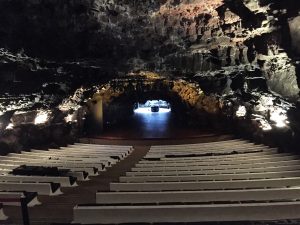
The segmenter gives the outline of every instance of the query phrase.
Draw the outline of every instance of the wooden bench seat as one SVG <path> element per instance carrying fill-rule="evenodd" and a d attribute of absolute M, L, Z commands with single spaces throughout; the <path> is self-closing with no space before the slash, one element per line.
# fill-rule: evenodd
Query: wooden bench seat
<path fill-rule="evenodd" d="M 265 149 L 269 148 L 264 145 L 241 145 L 235 146 L 237 145 L 233 145 L 231 146 L 215 146 L 197 147 L 199 146 L 191 147 L 177 147 L 179 148 L 174 147 L 166 148 L 155 149 L 151 149 L 150 148 L 149 153 L 159 153 L 168 151 L 169 152 L 196 151 L 206 151 L 204 150 L 210 151 L 227 150 L 225 151 L 232 150 L 242 150 L 247 149 L 251 150 L 258 149 Z"/>
<path fill-rule="evenodd" d="M 292 154 L 286 153 L 266 154 L 263 152 L 259 152 L 257 153 L 248 153 L 240 154 L 220 155 L 210 156 L 190 157 L 184 157 L 168 158 L 152 159 L 148 159 L 146 158 L 139 161 L 139 164 L 148 164 L 160 162 L 165 162 L 163 163 L 172 162 L 180 162 L 201 161 L 224 161 L 240 159 L 249 159 L 264 158 L 266 159 L 271 158 L 275 158 L 287 156 L 292 156 Z"/>
<path fill-rule="evenodd" d="M 49 182 L 58 183 L 63 187 L 68 187 L 77 186 L 76 180 L 78 180 L 74 177 L 66 177 L 46 176 L 28 176 L 14 175 L 8 174 L 6 175 L 0 175 L 0 182 L 19 182 L 42 183 Z"/>
<path fill-rule="evenodd" d="M 81 205 L 75 206 L 73 210 L 74 214 L 74 223 L 89 224 L 107 224 L 130 223 L 159 223 L 198 222 L 231 221 L 258 221 L 271 220 L 294 219 L 300 219 L 300 202 L 277 202 L 275 203 L 256 203 L 234 204 L 183 205 L 157 205 L 127 206 L 113 206 Z"/>
<path fill-rule="evenodd" d="M 73 171 L 69 171 L 66 175 L 68 176 L 77 177 L 75 178 L 79 181 L 85 181 L 89 180 L 88 173 L 83 171 L 76 171 L 78 172 Z M 12 170 L 16 168 L 17 167 L 15 167 L 11 169 L 7 169 L 1 168 L 1 164 L 0 166 L 0 176 L 1 174 L 4 175 L 8 174 L 13 171 Z"/>
<path fill-rule="evenodd" d="M 59 153 L 63 153 L 62 152 L 70 154 L 76 154 L 87 155 L 87 153 L 92 155 L 105 156 L 109 156 L 107 157 L 114 156 L 120 156 L 123 158 L 127 156 L 128 154 L 128 152 L 120 151 L 110 151 L 94 150 L 80 149 L 63 147 L 59 149 L 47 149 L 49 150 L 45 152 Z M 34 150 L 37 151 L 41 151 L 39 150 Z"/>
<path fill-rule="evenodd" d="M 0 162 L 0 168 L 4 168 L 13 169 L 17 167 L 22 165 L 39 166 L 45 166 L 56 167 L 60 169 L 69 169 L 74 172 L 85 172 L 89 174 L 91 176 L 96 176 L 98 175 L 98 171 L 105 171 L 103 170 L 99 170 L 98 168 L 94 167 L 90 167 L 82 165 L 82 166 L 76 164 L 68 165 L 60 163 L 39 162 L 32 162 L 26 161 L 22 161 L 20 162 L 14 162 L 6 163 Z"/>
<path fill-rule="evenodd" d="M 110 190 L 113 191 L 155 191 L 188 190 L 210 190 L 227 189 L 262 188 L 271 188 L 293 186 L 300 186 L 300 177 L 293 177 L 291 178 L 279 178 L 251 180 L 244 180 L 222 181 L 212 181 L 190 182 L 159 182 L 137 183 L 110 183 Z"/>
<path fill-rule="evenodd" d="M 0 162 L 0 168 L 3 169 L 10 170 L 16 168 L 16 165 L 11 164 L 3 163 Z"/>
<path fill-rule="evenodd" d="M 62 149 L 55 151 L 53 150 L 55 149 L 49 149 L 49 151 L 54 152 L 65 152 L 69 154 L 76 154 L 89 156 L 88 155 L 107 157 L 118 157 L 121 159 L 125 158 L 126 157 L 130 154 L 130 152 L 120 151 L 92 151 L 84 149 L 77 149 L 69 148 L 67 149 Z"/>
<path fill-rule="evenodd" d="M 99 160 L 99 161 L 91 159 L 92 160 L 74 159 L 66 159 L 59 157 L 31 157 L 33 158 L 27 157 L 9 157 L 5 158 L 1 158 L 0 161 L 1 163 L 1 160 L 21 161 L 26 160 L 26 161 L 37 162 L 44 162 L 42 161 L 57 163 L 63 163 L 88 164 L 95 164 L 102 165 L 102 169 L 104 165 L 104 167 L 108 167 L 112 165 L 109 161 Z"/>
<path fill-rule="evenodd" d="M 214 147 L 196 148 L 187 148 L 169 149 L 151 150 L 149 150 L 149 153 L 152 154 L 156 153 L 173 152 L 187 152 L 202 151 L 206 152 L 208 151 L 212 152 L 223 151 L 231 151 L 252 150 L 252 151 L 257 150 L 261 150 L 261 149 L 265 150 L 269 149 L 268 147 L 264 146 L 240 146 L 236 147 L 232 146 L 233 147 Z"/>
<path fill-rule="evenodd" d="M 110 150 L 115 150 L 126 151 L 130 151 L 134 148 L 132 146 L 128 146 L 114 145 L 104 145 L 90 144 L 75 143 L 75 144 L 71 145 L 73 144 L 68 145 L 67 147 L 81 148 L 82 147 L 91 149 Z"/>
<path fill-rule="evenodd" d="M 36 159 L 24 158 L 20 158 L 12 159 L 14 158 L 10 159 L 0 159 L 0 163 L 14 164 L 16 163 L 20 164 L 21 163 L 25 164 L 28 163 L 39 163 L 52 164 L 66 166 L 73 166 L 75 165 L 77 167 L 95 167 L 99 169 L 100 170 L 105 168 L 105 165 L 102 163 L 98 163 L 79 161 L 70 161 L 58 160 L 55 158 L 44 158 Z"/>
<path fill-rule="evenodd" d="M 197 181 L 206 181 L 239 180 L 262 179 L 275 178 L 300 177 L 300 171 L 285 171 L 281 172 L 269 172 L 259 173 L 237 174 L 230 174 L 208 175 L 192 175 L 158 176 L 132 176 L 126 177 L 128 176 L 121 177 L 119 178 L 120 182 L 136 183 L 151 182 L 174 182 Z"/>
<path fill-rule="evenodd" d="M 76 177 L 78 181 L 88 181 L 89 179 L 89 174 L 87 172 L 83 171 L 71 171 L 66 174 L 69 176 Z"/>
<path fill-rule="evenodd" d="M 196 170 L 192 170 L 178 171 L 174 170 L 168 171 L 148 171 L 142 172 L 144 171 L 130 172 L 126 172 L 126 176 L 164 176 L 185 175 L 197 175 L 228 174 L 241 174 L 256 173 L 273 172 L 294 171 L 300 171 L 300 165 L 292 165 L 290 166 L 271 167 L 255 168 L 234 169 L 218 170 L 213 170 L 215 169 L 209 170 L 199 170 L 201 171 Z"/>
<path fill-rule="evenodd" d="M 126 151 L 127 150 L 131 150 L 129 151 L 133 150 L 133 146 L 127 145 L 107 145 L 93 144 L 79 143 L 75 143 L 72 145 L 70 146 L 85 146 L 93 148 L 97 148 L 114 149 L 122 149 Z"/>
<path fill-rule="evenodd" d="M 246 158 L 238 159 L 240 158 L 229 160 L 202 160 L 196 161 L 198 160 L 192 161 L 184 161 L 180 162 L 180 161 L 175 162 L 169 161 L 165 162 L 155 161 L 151 163 L 139 163 L 135 164 L 135 167 L 165 167 L 163 166 L 170 167 L 174 166 L 177 167 L 184 166 L 205 165 L 232 165 L 246 163 L 246 164 L 255 163 L 259 163 L 268 161 L 269 162 L 277 162 L 293 160 L 300 160 L 300 156 L 291 155 L 290 156 L 286 156 L 269 158 L 254 158 L 254 159 L 249 157 L 248 159 Z"/>
<path fill-rule="evenodd" d="M 82 170 L 89 169 L 89 173 L 93 171 L 91 168 L 97 168 L 98 171 L 100 171 L 104 169 L 104 165 L 101 163 L 93 163 L 73 162 L 68 162 L 52 160 L 29 160 L 25 160 L 19 159 L 21 160 L 0 160 L 0 163 L 6 163 L 14 165 L 45 165 L 53 167 L 64 168 L 71 168 L 73 167 L 82 168 Z"/>
<path fill-rule="evenodd" d="M 99 161 L 107 161 L 113 164 L 124 158 L 124 156 L 120 155 L 112 155 L 114 154 L 108 155 L 95 154 L 85 153 L 75 153 L 77 154 L 70 153 L 58 152 L 44 151 L 43 153 L 41 152 L 38 154 L 33 154 L 38 152 L 28 152 L 24 154 L 28 155 L 37 156 L 57 157 L 58 157 L 71 160 L 72 159 L 83 159 L 81 160 L 88 159 L 96 159 Z"/>
<path fill-rule="evenodd" d="M 20 192 L 15 191 L 17 192 L 12 191 L 8 192 L 0 191 L 0 203 L 4 204 L 2 205 L 17 206 L 21 206 L 22 200 L 25 200 L 26 204 L 28 207 L 32 207 L 37 205 L 41 205 L 41 202 L 39 202 L 37 193 L 35 192 L 28 192 L 24 191 Z"/>
<path fill-rule="evenodd" d="M 110 145 L 103 144 L 89 143 L 75 142 L 74 145 L 80 145 L 95 146 L 100 146 L 100 147 L 102 146 L 107 147 L 120 148 L 124 148 L 133 147 L 130 145 L 116 145 L 112 144 Z"/>
<path fill-rule="evenodd" d="M 224 155 L 224 156 L 228 155 L 243 154 L 247 154 L 252 152 L 255 153 L 262 151 L 264 150 L 252 151 L 244 150 L 246 151 L 224 151 L 214 152 L 210 151 L 206 152 L 202 151 L 196 152 L 192 152 L 174 153 L 170 153 L 166 151 L 165 153 L 157 154 L 156 153 L 152 154 L 150 153 L 144 156 L 144 159 L 148 159 L 167 158 L 182 158 L 187 157 L 185 158 L 192 157 L 196 157 L 215 156 L 220 156 Z"/>
<path fill-rule="evenodd" d="M 174 191 L 152 192 L 96 192 L 96 204 L 124 204 L 147 203 L 192 203 L 225 202 L 234 202 L 257 201 L 295 200 L 300 199 L 300 187 L 294 188 L 285 188 L 263 189 L 241 190 L 225 190 L 203 191 Z"/>
<path fill-rule="evenodd" d="M 80 152 L 85 151 L 83 152 L 98 153 L 112 153 L 116 154 L 116 153 L 120 154 L 124 154 L 127 155 L 131 153 L 130 149 L 121 149 L 103 148 L 93 148 L 82 146 L 69 146 L 67 147 L 60 147 L 60 149 L 56 149 L 59 151 L 60 150 L 76 152 Z"/>
<path fill-rule="evenodd" d="M 228 165 L 213 164 L 209 165 L 200 165 L 175 167 L 146 167 L 135 167 L 130 170 L 135 172 L 140 171 L 191 171 L 212 170 L 217 170 L 215 171 L 222 170 L 232 169 L 255 168 L 276 167 L 284 166 L 299 165 L 300 161 L 298 160 L 288 160 L 290 161 L 272 162 L 267 162 L 267 160 L 264 164 L 263 162 L 259 163 L 253 163 L 245 164 L 247 163 Z"/>
<path fill-rule="evenodd" d="M 183 150 L 178 151 L 174 151 L 168 150 L 157 152 L 150 152 L 146 155 L 148 156 L 157 155 L 180 155 L 199 154 L 220 154 L 245 153 L 245 152 L 248 153 L 262 151 L 268 151 L 270 150 L 264 147 L 259 147 L 261 148 L 255 148 L 249 149 L 251 148 L 237 149 L 230 149 L 226 150 L 222 149 L 216 150 L 206 149 L 188 150 L 183 151 Z"/>
<path fill-rule="evenodd" d="M 175 152 L 180 151 L 178 152 L 187 151 L 203 151 L 207 150 L 211 151 L 216 150 L 214 151 L 223 150 L 227 150 L 225 151 L 232 150 L 241 150 L 248 149 L 252 150 L 257 149 L 268 149 L 268 147 L 264 145 L 241 145 L 235 146 L 237 145 L 234 145 L 230 146 L 215 146 L 197 147 L 198 146 L 192 147 L 183 147 L 175 148 L 175 147 L 156 149 L 151 149 L 150 148 L 149 153 L 159 153 L 168 151 L 171 152 Z"/>
<path fill-rule="evenodd" d="M 9 160 L 10 161 L 16 161 L 29 160 L 32 162 L 39 162 L 46 161 L 51 162 L 66 163 L 70 162 L 71 163 L 81 164 L 94 163 L 98 163 L 106 167 L 111 166 L 111 162 L 107 160 L 99 160 L 91 159 L 75 158 L 56 156 L 43 156 L 45 155 L 39 156 L 35 156 L 27 155 L 21 156 L 24 154 L 20 154 L 20 156 L 8 156 L 0 157 L 0 162 Z"/>
<path fill-rule="evenodd" d="M 124 151 L 126 150 L 104 149 L 96 149 L 84 147 L 61 147 L 60 149 L 56 149 L 58 151 L 66 151 L 75 153 L 79 153 L 86 152 L 94 154 L 118 154 L 123 156 L 124 157 L 125 157 L 130 154 L 131 151 L 129 150 Z M 53 150 L 55 150 L 54 149 L 50 149 Z"/>
<path fill-rule="evenodd" d="M 234 139 L 236 140 L 219 141 L 211 142 L 198 143 L 190 144 L 184 144 L 166 145 L 155 145 L 151 146 L 151 149 L 157 149 L 166 148 L 164 149 L 171 148 L 177 148 L 194 147 L 192 146 L 199 147 L 215 146 L 240 145 L 244 144 L 249 145 L 255 145 L 255 144 L 248 141 L 239 139 Z"/>
<path fill-rule="evenodd" d="M 182 159 L 185 160 L 190 160 L 202 158 L 214 158 L 218 157 L 223 158 L 227 158 L 239 156 L 253 155 L 270 156 L 268 157 L 274 156 L 278 154 L 277 150 L 270 150 L 266 151 L 260 150 L 259 151 L 247 152 L 248 151 L 242 152 L 237 152 L 239 153 L 234 152 L 222 153 L 211 153 L 191 154 L 175 156 L 163 155 L 157 155 L 149 154 L 145 155 L 141 161 L 174 161 Z M 283 154 L 287 154 L 289 153 L 285 153 Z M 279 153 L 282 154 L 284 153 Z"/>
<path fill-rule="evenodd" d="M 67 161 L 51 159 L 39 160 L 33 160 L 27 159 L 29 160 L 23 159 L 12 159 L 10 160 L 0 160 L 0 163 L 20 164 L 24 164 L 41 163 L 48 165 L 63 166 L 73 166 L 86 168 L 87 167 L 94 167 L 99 169 L 97 170 L 101 170 L 105 168 L 105 165 L 102 163 L 96 163 L 77 161 Z"/>
<path fill-rule="evenodd" d="M 77 152 L 58 150 L 59 151 L 49 149 L 48 151 L 34 150 L 29 151 L 31 152 L 21 152 L 27 154 L 37 153 L 41 155 L 55 155 L 69 157 L 77 157 L 90 158 L 94 157 L 100 159 L 114 159 L 111 157 L 115 157 L 117 156 L 120 158 L 124 158 L 125 156 L 125 154 L 119 153 L 110 153 L 112 154 L 104 153 L 98 153 L 90 152 L 92 153 L 86 152 Z M 116 161 L 115 158 L 114 160 Z"/>
<path fill-rule="evenodd" d="M 36 192 L 41 195 L 58 195 L 62 194 L 62 193 L 60 189 L 60 185 L 56 183 L 30 183 L 12 182 L 0 182 L 0 191 L 19 191 Z"/>
<path fill-rule="evenodd" d="M 78 159 L 85 160 L 92 159 L 100 161 L 113 163 L 117 162 L 117 160 L 109 156 L 105 156 L 96 154 L 96 155 L 89 154 L 89 156 L 87 156 L 88 153 L 83 154 L 85 153 L 75 154 L 65 153 L 61 152 L 61 153 L 47 151 L 39 152 L 34 152 L 37 150 L 33 150 L 33 152 L 22 152 L 22 154 L 9 154 L 9 156 L 16 156 L 20 155 L 24 157 L 57 157 L 66 160 Z M 123 157 L 117 157 L 121 159 Z"/>

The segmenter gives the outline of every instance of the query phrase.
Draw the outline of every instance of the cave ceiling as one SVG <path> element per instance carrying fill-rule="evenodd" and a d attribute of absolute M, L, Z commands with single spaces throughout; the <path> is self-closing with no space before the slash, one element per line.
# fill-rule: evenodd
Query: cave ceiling
<path fill-rule="evenodd" d="M 62 103 L 71 99 L 79 92 L 83 96 L 75 101 L 78 105 L 87 100 L 82 92 L 94 90 L 95 85 L 105 85 L 116 79 L 120 79 L 130 73 L 139 74 L 143 71 L 151 71 L 169 79 L 182 79 L 192 82 L 196 82 L 205 94 L 220 99 L 226 99 L 249 108 L 255 108 L 263 95 L 296 105 L 299 97 L 299 88 L 298 81 L 300 64 L 299 60 L 300 24 L 300 3 L 296 0 L 162 0 L 1 0 L 0 8 L 0 116 L 12 115 L 18 111 L 58 108 Z"/>

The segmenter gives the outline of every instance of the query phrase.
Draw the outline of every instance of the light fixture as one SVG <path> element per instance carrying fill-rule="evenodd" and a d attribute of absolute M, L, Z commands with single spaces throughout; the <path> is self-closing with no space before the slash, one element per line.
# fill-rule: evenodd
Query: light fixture
<path fill-rule="evenodd" d="M 247 111 L 245 106 L 239 106 L 238 110 L 236 112 L 236 116 L 239 117 L 244 117 L 246 115 Z"/>
<path fill-rule="evenodd" d="M 75 116 L 72 114 L 68 114 L 64 119 L 66 123 L 76 122 L 76 119 L 75 121 L 73 117 Z"/>
<path fill-rule="evenodd" d="M 49 118 L 49 112 L 47 111 L 39 111 L 37 114 L 35 119 L 34 122 L 35 125 L 42 124 L 46 123 Z"/>
<path fill-rule="evenodd" d="M 13 123 L 9 123 L 5 129 L 8 130 L 13 129 L 14 126 Z"/>
<path fill-rule="evenodd" d="M 274 122 L 275 122 L 275 126 L 279 128 L 281 128 L 285 127 L 287 123 L 287 119 L 286 110 L 280 108 L 276 108 L 272 113 L 271 111 L 270 120 Z"/>

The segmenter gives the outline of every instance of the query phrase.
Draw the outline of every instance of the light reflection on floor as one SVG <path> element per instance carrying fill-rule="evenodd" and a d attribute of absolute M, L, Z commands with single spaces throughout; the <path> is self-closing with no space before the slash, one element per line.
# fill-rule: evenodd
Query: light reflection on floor
<path fill-rule="evenodd" d="M 133 139 L 138 139 L 143 138 L 147 139 L 156 138 L 176 138 L 193 137 L 197 137 L 204 132 L 202 128 L 191 128 L 188 124 L 188 122 L 183 119 L 181 115 L 179 119 L 179 117 L 169 110 L 161 110 L 161 113 L 151 112 L 151 110 L 147 110 L 146 113 L 134 113 L 129 120 L 124 123 L 109 127 L 106 127 L 103 134 L 96 136 L 102 138 L 110 138 Z"/>
<path fill-rule="evenodd" d="M 161 108 L 160 107 L 159 112 L 151 112 L 151 108 L 140 108 L 135 111 L 132 120 L 135 124 L 135 129 L 144 137 L 150 138 L 161 137 L 167 137 L 170 132 L 172 118 L 171 117 L 171 110 L 169 109 L 165 109 Z"/>

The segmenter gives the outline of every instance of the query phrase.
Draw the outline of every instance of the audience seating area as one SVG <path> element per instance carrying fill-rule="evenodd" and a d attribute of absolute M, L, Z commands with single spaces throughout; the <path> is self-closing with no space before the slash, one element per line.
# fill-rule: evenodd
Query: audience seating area
<path fill-rule="evenodd" d="M 83 224 L 155 223 L 171 223 L 243 221 L 263 221 L 300 219 L 300 157 L 290 154 L 278 153 L 276 149 L 254 144 L 243 140 L 236 139 L 232 140 L 194 144 L 152 146 L 146 156 L 141 160 L 124 176 L 120 177 L 119 182 L 110 182 L 110 192 L 96 192 L 96 202 L 90 204 L 78 205 L 73 208 L 74 223 Z"/>
<path fill-rule="evenodd" d="M 85 181 L 89 180 L 89 176 L 95 176 L 104 171 L 129 155 L 134 149 L 130 146 L 98 145 L 76 143 L 67 147 L 63 147 L 59 149 L 39 150 L 32 150 L 28 152 L 15 153 L 11 153 L 6 156 L 0 156 L 0 220 L 6 220 L 5 210 L 5 206 L 22 206 L 21 210 L 24 220 L 24 224 L 29 224 L 26 207 L 33 207 L 41 204 L 38 199 L 38 195 L 45 195 L 50 196 L 63 194 L 60 187 L 72 188 L 78 186 L 77 181 Z"/>

